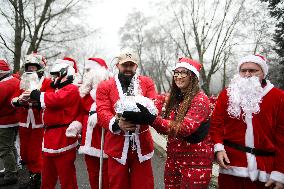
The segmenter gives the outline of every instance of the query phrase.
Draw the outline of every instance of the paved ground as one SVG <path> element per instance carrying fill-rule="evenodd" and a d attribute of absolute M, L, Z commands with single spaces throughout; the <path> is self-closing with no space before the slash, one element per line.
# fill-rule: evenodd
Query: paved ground
<path fill-rule="evenodd" d="M 163 178 L 164 180 L 163 172 L 164 174 L 164 167 L 166 156 L 166 142 L 165 137 L 161 136 L 163 135 L 159 135 L 154 131 L 152 131 L 152 135 L 154 139 L 155 143 L 155 153 L 153 158 L 152 159 L 153 172 L 154 174 L 155 189 L 163 189 L 164 187 Z M 82 155 L 78 155 L 76 160 L 77 180 L 79 189 L 89 189 L 90 187 L 86 170 L 84 159 Z M 209 188 L 207 189 L 215 189 L 217 188 L 217 184 L 218 166 L 214 165 L 213 168 L 213 174 L 211 183 Z M 27 171 L 23 169 L 19 171 L 19 174 L 21 182 L 26 181 L 28 180 Z M 16 185 L 12 185 L 4 187 L 0 187 L 0 189 L 18 189 L 18 184 L 14 184 Z M 0 171 L 3 167 L 2 163 L 0 160 Z M 60 189 L 59 183 L 56 188 L 56 189 Z"/>
<path fill-rule="evenodd" d="M 155 180 L 155 189 L 160 189 L 164 188 L 163 179 L 165 157 L 163 157 L 163 154 L 156 150 L 154 157 L 152 159 L 154 176 Z M 90 187 L 88 179 L 88 177 L 85 164 L 84 159 L 82 155 L 78 155 L 76 161 L 77 180 L 79 189 L 89 189 Z M 19 171 L 20 179 L 23 182 L 28 180 L 27 173 L 26 169 L 24 169 Z M 4 186 L 6 187 L 0 187 L 0 189 L 18 189 L 18 184 L 14 184 L 16 185 Z M 0 164 L 0 171 L 2 167 L 2 161 Z M 59 183 L 56 189 L 60 189 Z"/>

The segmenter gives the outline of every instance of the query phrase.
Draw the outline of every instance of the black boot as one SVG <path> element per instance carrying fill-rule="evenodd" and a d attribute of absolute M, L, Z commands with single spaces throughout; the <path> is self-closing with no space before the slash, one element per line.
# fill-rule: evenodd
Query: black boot
<path fill-rule="evenodd" d="M 12 174 L 14 175 L 8 175 L 10 176 L 5 175 L 4 177 L 0 177 L 0 186 L 10 185 L 15 184 L 18 182 L 18 178 L 17 174 Z"/>
<path fill-rule="evenodd" d="M 1 169 L 3 170 L 0 170 L 0 177 L 4 177 L 5 175 L 5 169 Z"/>
<path fill-rule="evenodd" d="M 30 176 L 29 189 L 40 189 L 41 183 L 41 174 L 39 173 L 30 173 Z"/>

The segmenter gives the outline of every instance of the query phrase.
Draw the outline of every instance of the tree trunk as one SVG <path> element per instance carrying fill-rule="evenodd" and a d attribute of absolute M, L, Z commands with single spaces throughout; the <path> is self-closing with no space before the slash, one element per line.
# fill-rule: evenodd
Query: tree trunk
<path fill-rule="evenodd" d="M 20 21 L 20 14 L 19 16 L 18 11 L 15 10 L 15 36 L 14 41 L 15 39 L 14 46 L 14 68 L 13 72 L 15 73 L 19 71 L 20 69 L 21 52 L 22 44 L 22 40 L 21 36 L 22 28 Z M 18 5 L 17 0 L 14 1 L 15 5 L 17 5 Z M 15 9 L 19 8 L 16 6 Z"/>

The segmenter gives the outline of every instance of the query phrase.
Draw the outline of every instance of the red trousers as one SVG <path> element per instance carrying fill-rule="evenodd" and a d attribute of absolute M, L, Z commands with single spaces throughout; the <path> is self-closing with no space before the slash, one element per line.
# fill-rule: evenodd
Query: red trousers
<path fill-rule="evenodd" d="M 179 159 L 175 158 L 168 158 L 165 165 L 164 181 L 165 183 L 165 189 L 206 189 L 208 188 L 211 177 L 212 169 L 212 165 L 203 166 L 199 165 L 194 166 L 190 165 L 183 164 L 182 158 Z"/>
<path fill-rule="evenodd" d="M 224 174 L 219 174 L 218 181 L 219 189 L 229 189 L 227 188 L 234 189 L 267 189 L 269 188 L 265 187 L 265 183 L 264 182 L 256 181 L 252 182 L 250 179 L 250 178 L 237 177 L 235 176 Z"/>
<path fill-rule="evenodd" d="M 86 155 L 85 156 L 85 160 L 89 177 L 89 181 L 92 189 L 98 189 L 99 187 L 99 176 L 100 162 L 100 158 L 92 156 Z M 108 189 L 109 182 L 108 181 L 108 161 L 109 160 L 105 159 L 103 161 L 102 179 L 102 188 L 104 189 Z"/>
<path fill-rule="evenodd" d="M 76 158 L 76 149 L 73 149 L 65 153 L 59 154 L 56 156 L 51 156 L 43 155 L 42 179 L 42 182 L 41 189 L 55 189 L 55 186 L 57 182 L 58 177 L 59 177 L 60 185 L 61 185 L 61 189 L 77 189 L 76 171 L 75 167 L 74 162 Z"/>
<path fill-rule="evenodd" d="M 130 149 L 129 150 L 126 165 L 123 165 L 118 162 L 114 159 L 110 157 L 108 159 L 108 168 L 109 184 L 109 188 L 112 189 L 154 189 L 154 181 L 152 169 L 151 160 L 143 161 L 145 162 L 140 163 L 138 159 L 137 152 Z"/>
<path fill-rule="evenodd" d="M 27 128 L 23 127 L 19 127 L 20 147 L 20 152 L 21 158 L 25 163 L 26 164 L 29 171 L 33 173 L 41 173 L 42 159 L 42 148 L 43 132 L 44 132 L 43 128 L 39 128 L 33 129 L 31 127 Z"/>

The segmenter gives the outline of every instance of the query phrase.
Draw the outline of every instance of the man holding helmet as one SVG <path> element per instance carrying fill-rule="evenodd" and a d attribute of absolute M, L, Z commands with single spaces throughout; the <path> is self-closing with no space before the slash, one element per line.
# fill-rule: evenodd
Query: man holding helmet
<path fill-rule="evenodd" d="M 30 94 L 30 98 L 36 100 L 44 110 L 43 119 L 45 129 L 42 148 L 43 154 L 42 181 L 41 189 L 50 188 L 54 188 L 59 177 L 61 188 L 64 189 L 77 188 L 76 173 L 74 162 L 76 157 L 76 147 L 78 144 L 77 138 L 69 138 L 64 135 L 70 123 L 74 121 L 78 115 L 78 111 L 80 104 L 80 97 L 78 87 L 71 83 L 74 81 L 75 66 L 73 61 L 57 59 L 51 69 L 50 73 L 53 77 L 51 85 L 55 90 L 55 92 L 41 92 L 38 90 L 33 90 Z"/>
<path fill-rule="evenodd" d="M 37 89 L 42 92 L 54 90 L 50 86 L 51 80 L 44 77 L 44 72 L 46 64 L 45 58 L 41 54 L 33 53 L 25 56 L 24 68 L 24 72 L 22 76 L 21 81 L 20 88 L 12 100 L 13 105 L 18 108 L 19 120 L 20 151 L 21 159 L 27 166 L 30 175 L 30 179 L 29 183 L 25 183 L 21 184 L 21 188 L 25 188 L 29 186 L 30 189 L 37 188 L 39 189 L 41 184 L 41 173 L 42 157 L 41 153 L 43 134 L 42 114 L 42 110 L 39 103 L 34 100 L 28 99 L 28 95 L 32 89 Z"/>

